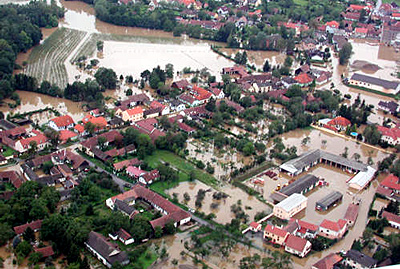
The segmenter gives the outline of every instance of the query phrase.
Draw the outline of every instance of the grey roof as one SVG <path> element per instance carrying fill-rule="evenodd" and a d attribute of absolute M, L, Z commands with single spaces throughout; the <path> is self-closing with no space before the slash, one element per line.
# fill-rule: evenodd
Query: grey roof
<path fill-rule="evenodd" d="M 351 160 L 338 155 L 333 154 L 317 149 L 305 153 L 296 158 L 284 163 L 279 167 L 282 169 L 293 173 L 297 172 L 314 163 L 319 162 L 320 159 L 322 159 L 333 162 L 339 164 L 343 166 L 349 167 L 357 171 L 366 171 L 368 166 L 362 163 Z"/>
<path fill-rule="evenodd" d="M 356 262 L 361 265 L 366 266 L 364 267 L 370 268 L 374 267 L 377 263 L 378 262 L 374 259 L 356 250 L 350 249 L 352 250 L 347 251 L 346 255 L 345 253 L 346 258 L 350 259 Z"/>
<path fill-rule="evenodd" d="M 295 193 L 290 196 L 276 205 L 274 206 L 279 207 L 288 212 L 299 205 L 305 201 L 307 201 L 307 197 L 304 196 L 300 194 Z"/>
<path fill-rule="evenodd" d="M 386 80 L 369 76 L 361 74 L 356 73 L 352 75 L 351 80 L 354 80 L 363 82 L 371 84 L 380 86 L 386 89 L 395 89 L 398 87 L 399 83 L 400 82 L 390 81 Z"/>
<path fill-rule="evenodd" d="M 106 259 L 108 263 L 113 264 L 116 262 L 118 262 L 122 264 L 126 264 L 129 260 L 127 253 L 124 251 L 120 251 L 117 244 L 114 244 L 110 242 L 102 235 L 93 231 L 90 231 L 88 239 L 86 243 L 89 246 L 102 256 L 102 257 Z"/>
<path fill-rule="evenodd" d="M 21 165 L 21 167 L 23 171 L 29 179 L 30 180 L 36 181 L 38 178 L 38 177 L 34 171 L 25 163 Z"/>
<path fill-rule="evenodd" d="M 1 121 L 0 119 L 0 127 L 2 127 L 2 128 L 7 130 L 17 127 L 16 125 L 6 120 L 2 119 Z"/>
<path fill-rule="evenodd" d="M 130 216 L 135 210 L 135 208 L 131 206 L 127 205 L 129 204 L 121 200 L 117 199 L 115 201 L 115 205 L 117 209 Z"/>
<path fill-rule="evenodd" d="M 307 174 L 287 186 L 283 188 L 282 188 L 280 192 L 288 196 L 289 196 L 294 193 L 300 193 L 303 191 L 316 184 L 319 180 L 317 177 L 311 174 Z"/>
<path fill-rule="evenodd" d="M 334 191 L 332 192 L 323 198 L 316 202 L 316 204 L 322 207 L 328 207 L 330 206 L 339 200 L 342 199 L 343 195 L 339 192 L 338 191 Z"/>

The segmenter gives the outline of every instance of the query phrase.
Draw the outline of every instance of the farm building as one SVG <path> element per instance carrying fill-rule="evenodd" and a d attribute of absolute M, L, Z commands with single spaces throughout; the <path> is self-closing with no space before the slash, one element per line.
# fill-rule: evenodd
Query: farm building
<path fill-rule="evenodd" d="M 344 219 L 345 220 L 347 221 L 349 226 L 353 226 L 358 216 L 359 206 L 360 205 L 354 204 L 353 203 L 349 205 L 345 214 Z"/>
<path fill-rule="evenodd" d="M 317 177 L 311 174 L 307 174 L 287 186 L 282 188 L 279 192 L 273 193 L 271 196 L 272 199 L 277 202 L 281 202 L 283 200 L 287 197 L 295 193 L 303 194 L 303 195 L 310 191 L 318 184 L 319 180 Z"/>
<path fill-rule="evenodd" d="M 356 250 L 350 249 L 352 250 L 347 251 L 344 258 L 343 263 L 343 264 L 348 266 L 351 268 L 373 268 L 377 266 L 377 261 L 374 259 Z"/>
<path fill-rule="evenodd" d="M 329 209 L 342 200 L 343 196 L 340 192 L 336 191 L 334 191 L 330 193 L 330 194 L 316 202 L 316 209 L 321 211 L 325 211 Z"/>
<path fill-rule="evenodd" d="M 280 170 L 287 173 L 291 176 L 296 176 L 303 172 L 308 170 L 319 163 L 325 163 L 335 167 L 341 168 L 350 172 L 355 172 L 366 171 L 368 166 L 362 163 L 350 160 L 343 157 L 317 149 L 305 153 L 296 158 L 284 163 L 280 166 Z"/>
<path fill-rule="evenodd" d="M 377 78 L 370 76 L 355 73 L 352 76 L 349 80 L 349 84 L 355 86 L 362 87 L 374 90 L 391 94 L 397 94 L 400 90 L 400 83 L 398 82 L 385 80 L 383 79 Z"/>
<path fill-rule="evenodd" d="M 361 171 L 352 178 L 350 180 L 348 183 L 349 185 L 349 187 L 359 190 L 363 189 L 373 178 L 375 174 L 376 171 L 377 170 L 371 167 L 369 165 L 366 170 L 367 171 Z"/>
<path fill-rule="evenodd" d="M 283 219 L 289 220 L 290 218 L 298 213 L 305 208 L 306 208 L 307 204 L 307 198 L 301 194 L 295 193 L 290 196 L 281 202 L 274 206 L 273 213 L 276 217 Z"/>

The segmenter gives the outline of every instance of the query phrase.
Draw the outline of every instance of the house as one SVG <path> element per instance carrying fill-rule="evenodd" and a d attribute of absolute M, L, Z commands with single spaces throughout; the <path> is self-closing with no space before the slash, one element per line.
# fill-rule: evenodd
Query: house
<path fill-rule="evenodd" d="M 89 122 L 96 126 L 95 130 L 97 131 L 101 130 L 106 129 L 107 125 L 108 125 L 107 120 L 103 117 L 102 116 L 96 117 L 90 114 L 87 114 L 82 120 L 83 125 L 85 125 Z"/>
<path fill-rule="evenodd" d="M 348 266 L 352 268 L 362 269 L 367 268 L 375 268 L 377 265 L 377 261 L 374 259 L 356 250 L 350 249 L 352 250 L 348 250 L 344 256 L 343 264 Z"/>
<path fill-rule="evenodd" d="M 212 86 L 209 90 L 212 94 L 215 99 L 221 99 L 225 98 L 225 95 L 222 89 L 217 88 L 213 87 Z"/>
<path fill-rule="evenodd" d="M 257 232 L 261 231 L 262 226 L 261 224 L 254 221 L 250 223 L 249 227 L 252 232 Z"/>
<path fill-rule="evenodd" d="M 389 113 L 394 114 L 400 111 L 400 108 L 398 103 L 393 101 L 379 101 L 378 105 L 378 109 L 380 109 Z"/>
<path fill-rule="evenodd" d="M 84 243 L 88 250 L 102 263 L 109 268 L 110 268 L 117 262 L 123 266 L 128 264 L 129 260 L 128 256 L 126 252 L 119 249 L 118 245 L 110 242 L 102 235 L 93 231 L 91 231 L 88 236 L 88 240 Z"/>
<path fill-rule="evenodd" d="M 321 224 L 320 223 L 319 230 L 319 235 L 331 239 L 338 239 L 342 238 L 344 234 L 347 230 L 347 221 L 340 219 L 336 222 L 331 221 L 326 219 L 325 218 Z"/>
<path fill-rule="evenodd" d="M 333 33 L 334 33 L 339 29 L 339 25 L 341 25 L 336 21 L 330 21 L 325 24 L 326 28 L 326 32 Z"/>
<path fill-rule="evenodd" d="M 25 181 L 25 179 L 16 171 L 0 171 L 0 181 L 10 183 L 17 189 L 21 187 L 21 186 Z"/>
<path fill-rule="evenodd" d="M 133 166 L 128 166 L 126 169 L 126 173 L 131 177 L 136 179 L 140 179 L 138 178 L 147 172 L 145 171 L 140 169 L 140 168 Z"/>
<path fill-rule="evenodd" d="M 225 16 L 229 14 L 230 10 L 230 8 L 225 6 L 221 6 L 223 7 L 219 7 L 217 10 L 218 15 Z"/>
<path fill-rule="evenodd" d="M 126 231 L 122 228 L 120 228 L 116 235 L 121 242 L 125 245 L 128 245 L 134 243 L 134 238 Z"/>
<path fill-rule="evenodd" d="M 242 78 L 248 76 L 248 74 L 245 68 L 241 66 L 236 65 L 232 67 L 224 67 L 222 70 L 222 74 L 232 75 L 236 75 L 240 78 Z"/>
<path fill-rule="evenodd" d="M 69 128 L 73 128 L 75 124 L 72 118 L 68 115 L 63 115 L 65 116 L 60 116 L 52 119 L 48 122 L 48 126 L 53 129 L 57 131 L 64 130 Z"/>
<path fill-rule="evenodd" d="M 29 227 L 35 232 L 39 231 L 41 229 L 42 221 L 44 220 L 38 220 L 25 224 L 17 226 L 16 225 L 13 229 L 16 235 L 20 235 L 24 233 L 27 228 Z"/>
<path fill-rule="evenodd" d="M 188 94 L 184 93 L 177 97 L 178 100 L 187 105 L 191 107 L 197 106 L 201 103 L 197 100 L 192 96 Z"/>
<path fill-rule="evenodd" d="M 356 73 L 352 75 L 352 76 L 349 80 L 349 84 L 355 86 L 370 89 L 381 92 L 391 94 L 397 94 L 400 90 L 400 83 L 395 81 L 390 81 L 366 75 Z"/>
<path fill-rule="evenodd" d="M 390 44 L 397 39 L 397 36 L 400 32 L 400 22 L 397 22 L 393 24 L 389 24 L 388 22 L 384 22 L 382 25 L 382 31 L 381 38 L 381 42 L 387 44 L 391 45 Z"/>
<path fill-rule="evenodd" d="M 111 143 L 115 142 L 116 141 L 122 141 L 123 137 L 118 131 L 114 130 L 113 130 L 106 133 L 103 133 L 94 137 L 92 137 L 80 143 L 78 147 L 83 152 L 88 155 L 92 157 L 97 157 L 101 159 L 104 159 L 110 157 L 96 147 L 98 147 L 98 138 L 103 137 L 106 139 L 105 146 L 107 146 Z"/>
<path fill-rule="evenodd" d="M 80 135 L 85 135 L 88 133 L 85 130 L 84 126 L 81 124 L 76 124 L 74 127 L 73 131 L 79 134 Z"/>
<path fill-rule="evenodd" d="M 136 200 L 142 200 L 146 202 L 159 211 L 163 214 L 163 216 L 154 220 L 150 221 L 151 226 L 155 229 L 159 225 L 162 229 L 168 222 L 173 221 L 175 227 L 188 223 L 191 219 L 191 215 L 187 212 L 172 203 L 156 193 L 150 190 L 139 184 L 135 184 L 131 190 L 110 198 L 106 200 L 106 204 L 109 208 L 113 210 L 115 206 L 115 201 L 120 200 L 132 205 L 136 203 Z"/>
<path fill-rule="evenodd" d="M 299 86 L 304 87 L 308 86 L 313 82 L 313 78 L 312 78 L 306 73 L 302 73 L 302 74 L 295 76 L 294 79 L 297 83 Z"/>
<path fill-rule="evenodd" d="M 336 267 L 343 259 L 342 257 L 334 253 L 331 253 L 316 263 L 312 265 L 311 269 L 335 269 Z"/>
<path fill-rule="evenodd" d="M 44 258 L 46 258 L 54 255 L 55 254 L 53 249 L 52 246 L 48 246 L 46 247 L 38 248 L 34 248 L 34 252 L 37 253 L 41 253 L 41 257 Z"/>
<path fill-rule="evenodd" d="M 264 240 L 267 240 L 271 242 L 272 243 L 280 245 L 284 245 L 286 239 L 289 234 L 289 233 L 273 225 L 269 224 L 268 223 L 264 230 L 264 234 L 263 236 Z"/>
<path fill-rule="evenodd" d="M 365 38 L 366 37 L 368 33 L 368 29 L 367 28 L 357 27 L 356 29 L 355 27 L 354 33 L 355 37 Z"/>
<path fill-rule="evenodd" d="M 387 175 L 380 184 L 380 186 L 396 194 L 400 194 L 400 185 L 399 178 L 392 174 Z"/>
<path fill-rule="evenodd" d="M 382 214 L 382 218 L 386 218 L 388 221 L 391 227 L 398 229 L 400 229 L 400 216 L 397 215 L 389 212 L 387 211 L 383 211 Z"/>
<path fill-rule="evenodd" d="M 28 151 L 35 142 L 37 150 L 38 151 L 43 150 L 48 144 L 49 146 L 48 139 L 45 135 L 40 133 L 40 134 L 35 135 L 28 138 L 22 139 L 15 142 L 14 149 L 19 152 L 22 153 Z"/>
<path fill-rule="evenodd" d="M 318 228 L 318 226 L 311 223 L 305 221 L 292 218 L 291 220 L 290 218 L 289 224 L 294 223 L 296 224 L 296 229 L 291 233 L 299 237 L 304 238 L 315 238 L 318 233 L 319 226 Z"/>
<path fill-rule="evenodd" d="M 190 83 L 185 79 L 181 79 L 183 80 L 173 82 L 171 85 L 171 88 L 175 88 L 181 90 L 186 90 L 191 88 L 191 87 Z"/>
<path fill-rule="evenodd" d="M 358 216 L 359 209 L 359 205 L 357 204 L 351 203 L 348 207 L 345 214 L 344 219 L 345 220 L 347 221 L 349 227 L 353 226 Z"/>
<path fill-rule="evenodd" d="M 336 191 L 332 191 L 331 193 L 317 201 L 315 206 L 316 210 L 322 211 L 326 211 L 335 206 L 342 201 L 343 196 L 340 192 Z"/>
<path fill-rule="evenodd" d="M 283 219 L 289 220 L 290 218 L 298 213 L 307 207 L 307 199 L 306 197 L 302 195 L 297 193 L 294 193 L 273 207 L 273 214 L 277 217 Z"/>
<path fill-rule="evenodd" d="M 114 209 L 117 210 L 128 217 L 130 219 L 132 219 L 135 215 L 139 213 L 134 207 L 130 205 L 126 202 L 118 199 L 115 200 Z"/>
<path fill-rule="evenodd" d="M 141 120 L 133 123 L 132 127 L 138 130 L 140 132 L 149 135 L 153 142 L 159 137 L 161 136 L 165 136 L 165 133 L 157 129 L 156 126 L 158 125 L 158 121 L 154 118 L 149 118 L 147 119 Z"/>
<path fill-rule="evenodd" d="M 61 130 L 59 133 L 59 139 L 62 144 L 68 142 L 70 140 L 74 140 L 76 139 L 78 135 L 74 132 L 69 130 Z"/>
<path fill-rule="evenodd" d="M 150 103 L 150 108 L 155 109 L 157 108 L 160 109 L 160 115 L 166 115 L 170 113 L 170 108 L 167 106 L 155 100 Z"/>
<path fill-rule="evenodd" d="M 124 123 L 124 122 L 121 118 L 117 117 L 115 117 L 111 119 L 108 123 L 109 124 L 111 128 L 116 128 L 121 127 Z"/>
<path fill-rule="evenodd" d="M 149 185 L 151 184 L 160 178 L 160 175 L 158 170 L 155 169 L 151 171 L 140 175 L 138 181 L 141 183 L 145 185 Z"/>
<path fill-rule="evenodd" d="M 349 126 L 351 126 L 351 122 L 347 119 L 343 117 L 339 116 L 338 116 L 328 122 L 327 123 L 328 126 L 333 127 L 338 131 L 344 131 Z"/>
<path fill-rule="evenodd" d="M 124 111 L 121 113 L 121 117 L 124 122 L 130 121 L 131 122 L 135 122 L 143 119 L 144 114 L 143 114 L 144 112 L 142 108 L 143 107 L 138 106 L 131 109 L 128 109 Z"/>
<path fill-rule="evenodd" d="M 239 104 L 235 102 L 228 99 L 224 99 L 222 100 L 217 100 L 216 102 L 216 106 L 219 108 L 221 104 L 221 103 L 225 103 L 228 107 L 233 108 L 236 112 L 240 114 L 241 113 L 245 111 L 244 107 L 243 107 Z"/>
<path fill-rule="evenodd" d="M 136 158 L 133 159 L 127 160 L 126 160 L 118 162 L 113 164 L 113 167 L 116 172 L 118 172 L 130 166 L 139 166 L 142 162 Z"/>
<path fill-rule="evenodd" d="M 178 100 L 174 99 L 170 101 L 170 107 L 171 111 L 178 112 L 179 112 L 185 109 L 186 108 L 185 104 Z"/>
<path fill-rule="evenodd" d="M 285 251 L 298 256 L 302 258 L 306 256 L 311 250 L 311 244 L 308 240 L 289 234 L 286 239 L 285 242 Z"/>
<path fill-rule="evenodd" d="M 400 144 L 400 128 L 395 127 L 393 128 L 389 128 L 382 126 L 377 126 L 377 130 L 382 134 L 381 139 L 381 141 L 386 142 L 387 144 L 395 146 L 395 145 Z"/>

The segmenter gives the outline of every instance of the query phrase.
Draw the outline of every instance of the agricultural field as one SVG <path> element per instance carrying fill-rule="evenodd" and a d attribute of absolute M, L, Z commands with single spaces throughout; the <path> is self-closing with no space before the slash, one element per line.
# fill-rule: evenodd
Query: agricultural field
<path fill-rule="evenodd" d="M 68 57 L 74 50 L 85 36 L 85 32 L 65 28 L 57 29 L 57 30 L 41 44 L 33 49 L 28 60 L 28 65 L 25 71 L 26 74 L 37 78 L 39 82 L 46 80 L 53 84 L 57 84 L 60 88 L 64 88 L 68 82 L 68 74 L 65 66 L 65 62 Z"/>

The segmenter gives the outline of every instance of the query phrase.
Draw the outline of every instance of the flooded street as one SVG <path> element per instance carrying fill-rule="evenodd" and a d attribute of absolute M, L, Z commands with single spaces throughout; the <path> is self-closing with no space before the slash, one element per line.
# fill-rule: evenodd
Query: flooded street
<path fill-rule="evenodd" d="M 241 206 L 245 212 L 245 213 L 249 215 L 249 220 L 252 221 L 256 213 L 262 211 L 271 212 L 271 208 L 254 197 L 249 195 L 240 189 L 230 185 L 224 186 L 220 189 L 220 191 L 227 194 L 227 198 L 219 200 L 213 199 L 213 194 L 217 191 L 201 182 L 196 181 L 194 182 L 182 182 L 176 187 L 168 190 L 165 192 L 172 196 L 173 193 L 177 193 L 179 202 L 186 204 L 183 195 L 186 191 L 189 195 L 190 199 L 187 203 L 188 207 L 195 208 L 196 195 L 200 189 L 209 190 L 206 194 L 201 208 L 198 210 L 207 214 L 214 213 L 216 216 L 215 221 L 222 224 L 230 222 L 234 215 L 230 210 L 231 206 L 235 204 L 240 200 L 242 205 Z"/>

